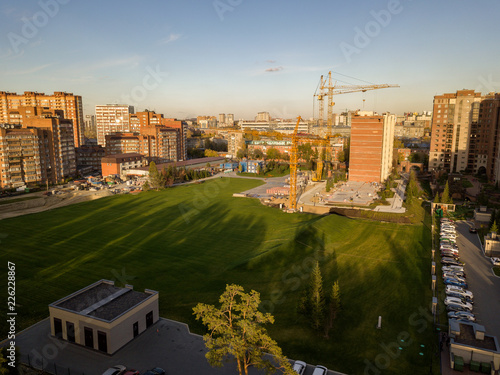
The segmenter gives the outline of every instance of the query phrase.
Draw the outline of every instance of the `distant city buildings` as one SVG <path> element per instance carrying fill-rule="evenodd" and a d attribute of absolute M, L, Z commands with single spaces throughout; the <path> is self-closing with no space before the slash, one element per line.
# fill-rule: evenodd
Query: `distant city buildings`
<path fill-rule="evenodd" d="M 372 115 L 361 112 L 359 114 L 352 117 L 349 164 L 349 181 L 366 182 L 382 182 L 386 180 L 391 171 L 393 158 L 394 132 L 396 116 L 391 114 L 377 115 Z"/>
<path fill-rule="evenodd" d="M 76 163 L 78 173 L 83 176 L 90 174 L 96 171 L 100 173 L 101 171 L 101 159 L 106 155 L 105 148 L 99 145 L 84 145 L 75 149 Z"/>
<path fill-rule="evenodd" d="M 76 148 L 84 143 L 83 127 L 84 123 L 82 101 L 82 97 L 71 93 L 61 92 L 56 92 L 52 95 L 47 95 L 43 93 L 31 92 L 27 91 L 20 95 L 8 92 L 0 91 L 0 123 L 7 123 L 9 120 L 8 115 L 8 111 L 12 109 L 16 109 L 23 106 L 40 107 L 45 107 L 54 110 L 61 110 L 63 113 L 62 117 L 72 121 L 73 128 L 74 142 Z"/>
<path fill-rule="evenodd" d="M 217 128 L 217 118 L 214 116 L 198 116 L 197 118 L 197 122 L 198 126 L 202 129 Z"/>
<path fill-rule="evenodd" d="M 0 127 L 0 188 L 14 188 L 22 186 L 31 186 L 49 183 L 54 184 L 63 182 L 66 178 L 75 176 L 76 171 L 74 137 L 72 120 L 64 118 L 64 111 L 37 106 L 18 106 L 17 108 L 8 110 L 7 118 L 8 122 Z"/>

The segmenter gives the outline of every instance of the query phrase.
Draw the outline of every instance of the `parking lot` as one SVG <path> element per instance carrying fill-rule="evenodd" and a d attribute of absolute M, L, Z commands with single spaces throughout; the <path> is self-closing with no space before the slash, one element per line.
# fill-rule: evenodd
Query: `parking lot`
<path fill-rule="evenodd" d="M 456 223 L 457 236 L 457 243 L 460 250 L 460 258 L 465 264 L 465 271 L 467 275 L 467 281 L 469 288 L 474 294 L 474 312 L 478 323 L 484 326 L 487 334 L 495 336 L 500 339 L 500 321 L 499 317 L 500 307 L 500 279 L 493 274 L 492 269 L 492 264 L 489 258 L 484 256 L 482 251 L 480 242 L 477 234 L 468 233 L 472 224 L 464 221 L 460 221 Z"/>
<path fill-rule="evenodd" d="M 96 375 L 100 375 L 108 368 L 119 364 L 138 370 L 142 373 L 154 367 L 160 367 L 164 369 L 167 375 L 179 374 L 186 375 L 232 375 L 238 373 L 235 362 L 226 363 L 220 368 L 214 368 L 209 365 L 205 357 L 206 349 L 202 336 L 190 333 L 187 325 L 166 319 L 161 318 L 153 326 L 117 352 L 111 356 L 54 338 L 50 336 L 50 323 L 47 318 L 16 335 L 16 343 L 20 350 L 22 363 L 28 363 L 28 354 L 30 357 L 29 362 L 39 369 L 43 368 L 52 373 Z M 255 368 L 249 368 L 249 375 L 256 375 L 266 373 Z M 309 365 L 304 375 L 311 375 L 315 366 Z M 328 375 L 343 375 L 329 370 Z M 6 339 L 0 346 L 8 344 Z"/>

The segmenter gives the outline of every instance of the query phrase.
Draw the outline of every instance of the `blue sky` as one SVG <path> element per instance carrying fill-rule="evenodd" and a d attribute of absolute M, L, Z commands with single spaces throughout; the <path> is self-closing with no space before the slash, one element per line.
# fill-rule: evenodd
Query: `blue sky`
<path fill-rule="evenodd" d="M 181 118 L 222 113 L 234 113 L 236 119 L 251 119 L 260 111 L 267 111 L 276 117 L 311 117 L 313 113 L 313 95 L 321 75 L 333 71 L 334 77 L 352 84 L 375 83 L 400 84 L 400 88 L 335 96 L 335 111 L 363 108 L 378 111 L 401 112 L 431 110 L 434 95 L 466 88 L 487 92 L 500 90 L 500 50 L 498 46 L 500 1 L 496 0 L 471 1 L 391 0 L 387 1 L 277 0 L 163 0 L 135 1 L 53 0 L 25 1 L 3 0 L 0 6 L 0 90 L 13 92 L 36 91 L 42 92 L 65 91 L 82 95 L 86 114 L 93 114 L 95 104 L 118 103 L 135 104 L 136 110 L 151 109 L 171 117 Z"/>

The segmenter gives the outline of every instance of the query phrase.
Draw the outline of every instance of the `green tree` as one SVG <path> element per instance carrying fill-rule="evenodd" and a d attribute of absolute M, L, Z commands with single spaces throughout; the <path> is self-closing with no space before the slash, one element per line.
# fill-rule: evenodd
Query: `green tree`
<path fill-rule="evenodd" d="M 323 289 L 323 284 L 321 272 L 319 265 L 319 262 L 316 262 L 315 266 L 312 272 L 309 286 L 310 290 L 309 294 L 311 314 L 311 323 L 313 328 L 318 329 L 321 327 L 324 321 L 325 307 L 325 301 Z"/>
<path fill-rule="evenodd" d="M 325 325 L 325 337 L 329 339 L 329 332 L 333 327 L 334 320 L 336 319 L 338 313 L 341 309 L 341 301 L 340 288 L 337 280 L 332 287 L 332 289 L 329 298 L 329 306 L 328 317 L 327 321 Z"/>
<path fill-rule="evenodd" d="M 156 163 L 152 161 L 149 166 L 149 185 L 154 189 L 158 190 L 163 187 L 164 187 L 164 181 L 163 174 L 160 173 L 157 168 Z"/>
<path fill-rule="evenodd" d="M 447 181 L 443 192 L 441 196 L 441 203 L 446 204 L 452 204 L 453 202 L 453 201 L 450 196 L 449 192 L 449 188 L 448 181 Z"/>
<path fill-rule="evenodd" d="M 242 158 L 246 157 L 246 150 L 243 149 L 239 149 L 237 152 L 236 158 L 237 157 L 239 159 L 244 159 Z"/>
<path fill-rule="evenodd" d="M 407 202 L 411 202 L 414 198 L 418 198 L 420 194 L 420 189 L 417 180 L 416 175 L 414 170 L 412 169 L 410 173 L 409 181 L 406 190 L 406 198 Z"/>
<path fill-rule="evenodd" d="M 277 370 L 284 374 L 291 375 L 295 374 L 290 364 L 275 341 L 270 337 L 263 325 L 269 323 L 274 323 L 274 317 L 268 313 L 264 314 L 258 310 L 260 302 L 260 294 L 253 290 L 249 293 L 244 293 L 243 287 L 234 284 L 226 286 L 226 291 L 219 297 L 220 307 L 199 303 L 193 310 L 197 320 L 201 320 L 207 327 L 209 331 L 204 337 L 205 344 L 208 350 L 206 357 L 210 365 L 214 367 L 221 367 L 227 359 L 232 357 L 236 360 L 239 375 L 248 374 L 248 367 L 254 366 L 260 369 L 265 369 L 267 374 L 272 374 Z M 273 356 L 272 361 L 263 357 L 267 353 Z"/>
<path fill-rule="evenodd" d="M 494 222 L 490 229 L 490 232 L 495 233 L 499 232 L 498 231 L 498 228 L 495 220 Z"/>
<path fill-rule="evenodd" d="M 262 151 L 263 150 L 258 149 L 253 152 L 253 157 L 256 159 L 262 159 L 264 155 Z"/>
<path fill-rule="evenodd" d="M 148 181 L 146 181 L 144 182 L 142 187 L 143 191 L 145 191 L 149 190 L 150 186 Z"/>
<path fill-rule="evenodd" d="M 345 152 L 344 150 L 340 151 L 339 150 L 338 157 L 338 161 L 342 163 L 346 161 Z"/>
<path fill-rule="evenodd" d="M 436 203 L 440 203 L 440 201 L 439 192 L 436 192 L 434 199 L 434 201 L 432 202 Z"/>
<path fill-rule="evenodd" d="M 261 174 L 262 170 L 261 165 L 259 164 L 257 164 L 256 168 L 256 172 L 257 174 Z"/>
<path fill-rule="evenodd" d="M 490 217 L 489 225 L 490 229 L 494 223 L 496 219 L 497 214 L 495 209 L 493 209 Z"/>
<path fill-rule="evenodd" d="M 268 159 L 275 160 L 280 158 L 280 153 L 277 149 L 273 148 L 271 148 L 267 150 L 266 155 Z"/>

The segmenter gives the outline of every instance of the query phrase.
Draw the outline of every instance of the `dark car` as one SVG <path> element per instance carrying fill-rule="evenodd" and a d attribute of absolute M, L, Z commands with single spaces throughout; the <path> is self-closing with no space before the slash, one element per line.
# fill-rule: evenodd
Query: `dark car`
<path fill-rule="evenodd" d="M 469 233 L 477 233 L 477 229 L 474 227 L 470 227 L 469 229 Z"/>
<path fill-rule="evenodd" d="M 452 278 L 447 278 L 445 279 L 444 280 L 444 284 L 448 285 L 452 285 L 457 286 L 464 288 L 468 288 L 468 287 L 467 283 L 459 281 L 459 280 Z"/>
<path fill-rule="evenodd" d="M 161 368 L 157 367 L 147 371 L 142 375 L 165 375 L 165 371 Z"/>

